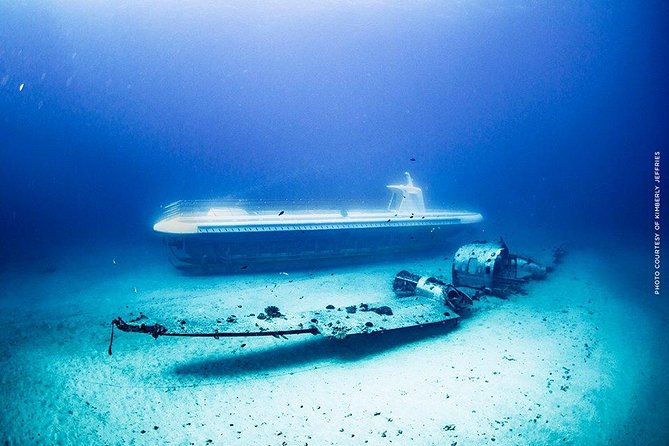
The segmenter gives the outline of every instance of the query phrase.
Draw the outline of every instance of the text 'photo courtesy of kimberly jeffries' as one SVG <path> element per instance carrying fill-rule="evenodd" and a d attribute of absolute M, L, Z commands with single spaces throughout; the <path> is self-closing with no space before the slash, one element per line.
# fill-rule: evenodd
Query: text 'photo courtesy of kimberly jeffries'
<path fill-rule="evenodd" d="M 655 295 L 661 295 L 661 221 L 660 217 L 661 201 L 661 189 L 660 185 L 661 181 L 661 152 L 657 151 L 654 154 L 654 167 L 653 171 L 654 189 L 654 208 L 653 219 L 654 241 L 654 259 L 653 264 L 654 268 L 653 279 L 653 287 Z"/>

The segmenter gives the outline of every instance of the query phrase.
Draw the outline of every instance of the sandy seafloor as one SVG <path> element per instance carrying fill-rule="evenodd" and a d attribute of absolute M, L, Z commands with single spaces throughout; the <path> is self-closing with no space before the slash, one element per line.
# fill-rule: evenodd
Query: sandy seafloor
<path fill-rule="evenodd" d="M 526 294 L 505 299 L 485 298 L 455 327 L 434 326 L 339 341 L 308 335 L 283 338 L 219 339 L 160 338 L 116 332 L 113 356 L 107 354 L 111 319 L 119 315 L 129 319 L 142 312 L 174 329 L 183 318 L 189 330 L 209 329 L 212 318 L 257 313 L 268 305 L 277 305 L 283 313 L 391 299 L 393 275 L 402 269 L 449 279 L 452 252 L 429 258 L 299 272 L 197 277 L 183 276 L 169 265 L 157 239 L 133 243 L 72 245 L 10 263 L 2 269 L 0 359 L 3 407 L 0 414 L 2 444 L 290 445 L 363 444 L 469 445 L 490 444 L 666 444 L 669 434 L 667 404 L 667 304 L 658 305 L 642 276 L 649 261 L 638 247 L 568 243 L 569 255 L 547 280 L 530 284 Z M 510 240 L 512 250 L 547 260 L 551 243 L 523 250 L 519 240 Z"/>

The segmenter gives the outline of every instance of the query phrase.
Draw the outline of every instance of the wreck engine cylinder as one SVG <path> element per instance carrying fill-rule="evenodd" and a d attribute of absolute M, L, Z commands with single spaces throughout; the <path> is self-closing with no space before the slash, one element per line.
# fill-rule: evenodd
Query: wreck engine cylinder
<path fill-rule="evenodd" d="M 447 297 L 448 293 L 448 289 L 447 285 L 443 282 L 433 277 L 422 276 L 419 280 L 417 284 L 417 293 L 423 295 L 430 297 L 439 298 L 443 298 Z"/>
<path fill-rule="evenodd" d="M 443 301 L 447 305 L 457 310 L 470 306 L 472 302 L 471 298 L 464 293 L 453 286 L 433 277 L 421 276 L 414 274 L 404 270 L 397 274 L 393 283 L 393 289 L 399 297 L 404 297 L 416 295 L 420 295 Z"/>
<path fill-rule="evenodd" d="M 410 296 L 418 294 L 430 297 L 441 298 L 447 295 L 447 285 L 443 282 L 433 277 L 421 276 L 403 270 L 397 274 L 393 283 L 393 289 L 397 295 L 401 297 Z"/>
<path fill-rule="evenodd" d="M 393 291 L 400 297 L 412 296 L 416 294 L 416 289 L 421 276 L 411 273 L 405 270 L 398 272 L 393 282 Z"/>

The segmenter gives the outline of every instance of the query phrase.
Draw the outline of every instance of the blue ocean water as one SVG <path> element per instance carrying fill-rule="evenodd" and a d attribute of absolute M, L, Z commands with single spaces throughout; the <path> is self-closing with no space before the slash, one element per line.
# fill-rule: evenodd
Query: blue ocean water
<path fill-rule="evenodd" d="M 532 226 L 579 232 L 634 235 L 649 241 L 652 216 L 652 154 L 666 144 L 666 6 L 661 2 L 639 5 L 635 2 L 561 4 L 505 1 L 467 4 L 338 3 L 266 2 L 236 3 L 124 2 L 112 4 L 53 2 L 3 3 L 0 19 L 2 218 L 4 233 L 23 238 L 135 233 L 150 226 L 158 206 L 175 199 L 225 196 L 262 197 L 357 197 L 386 199 L 381 187 L 407 170 L 429 187 L 427 195 L 432 202 L 479 208 L 491 222 L 531 221 Z"/>
<path fill-rule="evenodd" d="M 151 228 L 163 204 L 179 199 L 229 197 L 241 198 L 346 199 L 386 202 L 385 184 L 402 181 L 405 170 L 423 187 L 428 204 L 481 211 L 489 237 L 508 236 L 516 241 L 541 239 L 546 246 L 567 242 L 573 249 L 595 249 L 615 280 L 635 290 L 637 299 L 653 299 L 654 153 L 669 163 L 667 124 L 669 119 L 667 2 L 532 2 L 505 0 L 498 2 L 304 2 L 300 1 L 170 2 L 110 2 L 60 1 L 8 2 L 0 3 L 0 231 L 0 263 L 9 268 L 62 246 L 122 245 L 151 238 Z M 665 312 L 669 273 L 663 263 L 663 299 L 658 305 Z M 665 349 L 656 358 L 657 367 L 668 362 Z M 667 413 L 664 401 L 654 401 L 663 417 Z M 628 288 L 616 288 L 622 299 Z"/>

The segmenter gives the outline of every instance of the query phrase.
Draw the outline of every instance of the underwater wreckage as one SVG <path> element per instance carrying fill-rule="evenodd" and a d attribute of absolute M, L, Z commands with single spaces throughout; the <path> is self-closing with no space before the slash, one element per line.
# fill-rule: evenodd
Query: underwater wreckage
<path fill-rule="evenodd" d="M 544 279 L 553 268 L 544 266 L 527 257 L 511 254 L 503 241 L 495 242 L 478 241 L 462 246 L 456 253 L 452 265 L 453 284 L 449 284 L 434 277 L 421 276 L 407 271 L 397 273 L 393 282 L 394 299 L 373 304 L 363 303 L 340 307 L 329 305 L 324 309 L 284 315 L 277 306 L 267 306 L 262 313 L 248 315 L 245 319 L 229 315 L 225 320 L 227 330 L 215 329 L 211 332 L 185 332 L 171 331 L 161 324 L 131 323 L 148 318 L 140 313 L 140 317 L 127 323 L 120 316 L 113 320 L 108 354 L 111 355 L 115 328 L 125 332 L 149 334 L 156 339 L 162 336 L 223 338 L 230 337 L 253 337 L 262 336 L 285 337 L 289 335 L 309 334 L 338 339 L 392 330 L 455 322 L 483 295 L 505 297 L 509 294 L 521 292 L 524 284 L 533 279 Z M 562 247 L 553 250 L 553 264 L 558 264 L 565 253 Z"/>
<path fill-rule="evenodd" d="M 297 203 L 280 202 L 269 205 L 263 202 L 239 201 L 234 202 L 210 201 L 177 201 L 164 207 L 162 216 L 152 229 L 163 237 L 175 267 L 188 272 L 201 273 L 246 269 L 249 265 L 270 267 L 279 264 L 284 267 L 295 263 L 389 255 L 396 253 L 432 251 L 444 247 L 446 241 L 459 230 L 482 221 L 482 215 L 476 212 L 426 209 L 422 190 L 414 185 L 411 175 L 406 171 L 406 183 L 386 186 L 392 194 L 387 209 L 349 209 L 335 203 L 321 205 L 309 202 Z"/>

